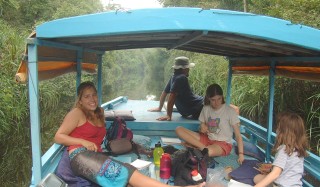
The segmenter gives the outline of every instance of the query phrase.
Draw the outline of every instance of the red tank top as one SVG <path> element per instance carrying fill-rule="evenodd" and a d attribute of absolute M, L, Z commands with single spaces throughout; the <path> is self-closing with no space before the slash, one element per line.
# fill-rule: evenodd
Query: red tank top
<path fill-rule="evenodd" d="M 82 125 L 80 126 L 75 128 L 70 134 L 71 137 L 80 138 L 84 139 L 91 142 L 95 143 L 98 149 L 98 152 L 102 152 L 101 145 L 102 142 L 104 137 L 106 134 L 106 128 L 104 127 L 98 127 L 91 124 L 91 123 L 87 121 Z M 75 148 L 82 147 L 82 145 L 72 145 L 68 147 L 68 151 L 73 149 Z"/>

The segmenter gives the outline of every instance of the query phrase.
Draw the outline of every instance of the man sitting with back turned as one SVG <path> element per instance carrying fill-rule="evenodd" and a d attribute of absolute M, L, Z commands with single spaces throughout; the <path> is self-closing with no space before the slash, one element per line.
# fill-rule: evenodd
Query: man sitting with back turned
<path fill-rule="evenodd" d="M 198 119 L 200 113 L 203 107 L 203 97 L 194 94 L 191 89 L 188 80 L 189 72 L 189 68 L 196 66 L 194 63 L 190 63 L 187 57 L 182 56 L 175 58 L 175 62 L 173 66 L 174 73 L 168 82 L 165 88 L 160 97 L 159 107 L 147 110 L 153 112 L 157 112 L 161 111 L 167 96 L 169 93 L 169 96 L 166 111 L 167 109 L 167 115 L 158 118 L 157 120 L 164 121 L 166 120 L 171 121 L 172 117 L 173 107 L 175 105 L 179 113 L 184 117 L 194 119 Z"/>

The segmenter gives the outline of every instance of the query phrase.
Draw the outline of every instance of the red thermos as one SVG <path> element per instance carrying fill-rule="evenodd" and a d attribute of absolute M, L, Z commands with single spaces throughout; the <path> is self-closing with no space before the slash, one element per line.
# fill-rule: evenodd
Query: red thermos
<path fill-rule="evenodd" d="M 170 154 L 166 153 L 162 154 L 160 162 L 160 178 L 165 179 L 169 179 L 171 175 L 171 159 Z"/>

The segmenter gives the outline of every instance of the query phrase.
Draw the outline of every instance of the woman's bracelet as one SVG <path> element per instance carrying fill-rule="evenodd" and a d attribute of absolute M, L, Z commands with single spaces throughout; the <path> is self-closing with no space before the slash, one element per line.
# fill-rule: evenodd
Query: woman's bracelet
<path fill-rule="evenodd" d="M 242 152 L 237 153 L 240 155 L 241 153 L 243 155 L 245 153 Z"/>

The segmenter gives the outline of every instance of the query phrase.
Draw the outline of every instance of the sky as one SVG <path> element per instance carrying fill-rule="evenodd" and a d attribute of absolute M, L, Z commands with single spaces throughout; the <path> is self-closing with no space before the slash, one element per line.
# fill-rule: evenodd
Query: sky
<path fill-rule="evenodd" d="M 101 0 L 101 2 L 105 5 L 107 5 L 109 3 L 116 4 L 120 4 L 122 8 L 127 9 L 132 9 L 149 8 L 157 8 L 161 7 L 161 6 L 157 0 Z"/>

